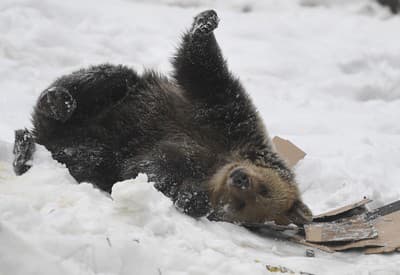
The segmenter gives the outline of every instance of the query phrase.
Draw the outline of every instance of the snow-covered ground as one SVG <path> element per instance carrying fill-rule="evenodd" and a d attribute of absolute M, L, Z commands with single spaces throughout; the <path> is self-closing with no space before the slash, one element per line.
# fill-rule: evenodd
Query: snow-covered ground
<path fill-rule="evenodd" d="M 398 37 L 400 20 L 369 0 L 244 0 L 224 1 L 202 0 L 102 1 L 0 0 L 0 275 L 56 274 L 267 274 L 266 264 L 285 266 L 293 270 L 321 274 L 399 274 L 400 254 L 366 256 L 356 252 L 328 254 L 317 250 L 315 259 L 305 257 L 305 247 L 255 235 L 240 227 L 230 224 L 210 222 L 204 219 L 195 220 L 176 211 L 169 200 L 155 190 L 142 174 L 136 179 L 118 183 L 114 188 L 111 197 L 86 184 L 77 185 L 64 166 L 53 161 L 45 149 L 39 148 L 33 169 L 21 177 L 14 176 L 11 168 L 13 129 L 30 126 L 30 112 L 40 92 L 57 76 L 87 65 L 107 62 L 127 64 L 140 70 L 148 66 L 166 72 L 172 70 L 168 60 L 173 53 L 181 32 L 190 25 L 193 16 L 200 11 L 211 7 L 217 9 L 221 23 L 216 35 L 233 71 L 240 76 L 266 123 L 270 134 L 288 138 L 309 153 L 296 167 L 297 178 L 305 200 L 315 213 L 355 201 L 366 195 L 374 200 L 373 207 L 397 200 L 400 196 L 400 41 Z"/>

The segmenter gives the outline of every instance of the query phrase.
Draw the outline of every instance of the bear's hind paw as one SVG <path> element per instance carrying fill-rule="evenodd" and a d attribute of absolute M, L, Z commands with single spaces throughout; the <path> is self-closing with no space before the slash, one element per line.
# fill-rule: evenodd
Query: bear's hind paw
<path fill-rule="evenodd" d="M 64 122 L 68 120 L 76 109 L 77 105 L 76 101 L 68 91 L 67 89 L 60 87 L 52 87 L 45 90 L 41 95 L 38 102 L 37 107 L 39 111 L 48 117 L 52 118 L 59 121 Z"/>
<path fill-rule="evenodd" d="M 21 175 L 30 169 L 31 165 L 29 163 L 32 159 L 35 148 L 34 138 L 30 132 L 26 129 L 15 130 L 15 139 L 13 151 L 14 157 L 13 165 L 14 171 L 17 175 Z"/>

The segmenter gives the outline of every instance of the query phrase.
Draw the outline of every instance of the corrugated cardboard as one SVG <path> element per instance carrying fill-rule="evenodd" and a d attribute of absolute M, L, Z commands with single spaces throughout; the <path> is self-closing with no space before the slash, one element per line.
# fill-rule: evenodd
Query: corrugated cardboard
<path fill-rule="evenodd" d="M 375 227 L 377 231 L 377 237 L 373 239 L 363 240 L 333 247 L 334 250 L 339 251 L 348 249 L 352 248 L 363 247 L 376 247 L 374 248 L 369 248 L 364 252 L 369 254 L 376 253 L 393 252 L 400 248 L 400 210 L 395 212 L 384 216 L 381 216 L 373 220 Z"/>
<path fill-rule="evenodd" d="M 333 222 L 326 222 L 312 223 L 304 226 L 305 228 L 305 232 L 306 240 L 310 242 L 324 243 L 329 242 L 335 242 L 352 241 L 368 239 L 374 238 L 378 236 L 377 230 L 375 228 L 372 221 L 367 221 L 365 217 L 360 215 L 355 216 L 346 218 Z"/>
<path fill-rule="evenodd" d="M 361 213 L 357 213 L 352 216 L 343 218 L 343 214 L 353 213 L 350 205 L 316 216 L 320 219 L 325 218 L 329 221 L 315 222 L 305 226 L 305 236 L 301 237 L 297 236 L 296 242 L 315 247 L 329 252 L 334 251 L 342 251 L 357 248 L 363 248 L 366 254 L 386 253 L 400 251 L 400 200 L 371 211 Z M 363 205 L 371 200 L 365 199 L 352 205 L 356 209 Z"/>

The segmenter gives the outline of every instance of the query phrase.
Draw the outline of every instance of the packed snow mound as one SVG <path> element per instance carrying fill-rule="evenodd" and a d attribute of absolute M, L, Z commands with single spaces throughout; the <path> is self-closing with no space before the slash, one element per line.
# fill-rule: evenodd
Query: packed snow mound
<path fill-rule="evenodd" d="M 114 201 L 115 207 L 122 216 L 127 214 L 131 217 L 129 222 L 139 226 L 147 228 L 155 234 L 160 235 L 166 234 L 169 232 L 174 232 L 175 228 L 174 226 L 175 222 L 168 217 L 171 212 L 176 212 L 171 200 L 156 190 L 153 184 L 148 183 L 147 176 L 144 174 L 139 174 L 137 178 L 117 183 L 113 186 L 111 196 Z"/>
<path fill-rule="evenodd" d="M 0 236 L 3 251 L 0 255 L 0 270 L 5 274 L 118 274 L 218 274 L 266 274 L 265 265 L 282 265 L 299 272 L 304 271 L 323 274 L 345 274 L 349 270 L 360 272 L 366 268 L 379 271 L 380 267 L 357 254 L 352 254 L 352 260 L 345 259 L 349 255 L 327 255 L 317 251 L 317 259 L 304 257 L 304 247 L 290 243 L 256 235 L 239 226 L 220 222 L 211 222 L 203 218 L 196 220 L 177 211 L 170 200 L 157 191 L 144 174 L 140 174 L 137 178 L 116 183 L 113 188 L 111 197 L 89 184 L 77 184 L 68 173 L 66 168 L 52 159 L 49 152 L 40 146 L 34 160 L 34 167 L 22 176 L 16 177 L 9 170 L 11 165 L 6 165 L 7 177 L 0 180 Z M 397 269 L 396 263 L 385 262 L 385 271 Z"/>
<path fill-rule="evenodd" d="M 0 239 L 8 250 L 0 254 L 0 265 L 5 274 L 76 274 L 84 272 L 88 274 L 132 274 L 132 270 L 137 274 L 202 274 L 211 272 L 217 274 L 241 274 L 248 272 L 252 274 L 264 274 L 266 263 L 283 263 L 281 256 L 268 255 L 278 246 L 301 256 L 304 250 L 293 245 L 259 237 L 238 226 L 232 224 L 211 222 L 205 219 L 196 220 L 177 211 L 170 200 L 157 191 L 144 174 L 140 174 L 137 178 L 116 183 L 112 191 L 111 197 L 87 183 L 78 184 L 73 180 L 64 166 L 54 161 L 46 149 L 39 147 L 34 160 L 34 167 L 22 176 L 18 177 L 8 171 L 8 178 L 0 180 L 0 212 L 2 216 L 0 227 Z M 18 264 L 22 258 L 25 264 Z M 11 168 L 8 164 L 7 171 Z"/>

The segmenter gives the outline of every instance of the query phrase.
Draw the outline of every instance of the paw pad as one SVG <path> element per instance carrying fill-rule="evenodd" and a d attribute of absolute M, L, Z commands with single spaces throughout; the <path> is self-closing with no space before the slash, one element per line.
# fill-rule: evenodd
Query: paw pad
<path fill-rule="evenodd" d="M 43 92 L 40 97 L 37 106 L 38 110 L 47 116 L 56 120 L 64 122 L 68 120 L 71 116 L 76 108 L 76 101 L 68 91 L 67 89 L 60 87 L 51 87 Z"/>

